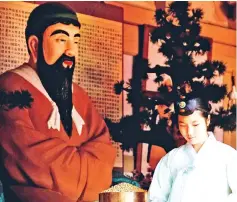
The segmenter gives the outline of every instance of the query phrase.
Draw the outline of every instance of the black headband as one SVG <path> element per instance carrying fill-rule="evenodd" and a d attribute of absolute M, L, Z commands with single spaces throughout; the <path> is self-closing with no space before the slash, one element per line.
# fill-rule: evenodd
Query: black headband
<path fill-rule="evenodd" d="M 198 110 L 204 112 L 208 112 L 208 109 L 204 109 L 204 107 L 201 107 L 202 100 L 198 98 L 194 98 L 192 99 L 186 100 L 184 99 L 177 102 L 177 106 L 178 114 L 183 116 L 187 116 L 192 114 L 195 110 Z"/>
<path fill-rule="evenodd" d="M 73 20 L 78 21 L 78 19 L 76 15 L 75 14 L 65 13 L 57 13 L 55 14 L 42 15 L 44 16 L 41 18 L 42 21 L 51 19 L 56 18 L 60 18 L 69 19 Z"/>
<path fill-rule="evenodd" d="M 53 22 L 57 22 L 67 21 L 72 22 L 80 28 L 80 24 L 78 18 L 76 14 L 68 13 L 56 13 L 54 14 L 49 14 L 41 16 L 39 21 L 33 25 L 32 24 L 28 24 L 27 27 L 27 29 L 31 28 L 30 29 L 32 33 L 37 34 L 41 33 Z"/>

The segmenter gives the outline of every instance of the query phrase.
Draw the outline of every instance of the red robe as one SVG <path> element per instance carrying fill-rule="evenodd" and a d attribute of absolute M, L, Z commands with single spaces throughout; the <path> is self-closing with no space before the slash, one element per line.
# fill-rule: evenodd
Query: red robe
<path fill-rule="evenodd" d="M 52 106 L 49 100 L 35 87 L 29 82 L 22 77 L 15 73 L 7 72 L 0 76 L 0 88 L 8 91 L 23 90 L 28 90 L 32 96 L 34 100 L 30 109 L 21 109 L 17 108 L 7 111 L 0 111 L 0 134 L 1 158 L 3 169 L 5 170 L 3 182 L 8 186 L 17 185 L 17 188 L 12 188 L 19 198 L 24 198 L 23 201 L 32 201 L 42 202 L 36 198 L 39 190 L 39 198 L 47 192 L 48 196 L 45 198 L 50 198 L 50 193 L 54 193 L 48 202 L 61 200 L 54 198 L 54 194 L 63 196 L 61 201 L 65 201 L 63 197 L 68 198 L 68 201 L 93 201 L 98 199 L 98 193 L 106 189 L 110 186 L 112 178 L 112 170 L 115 158 L 115 150 L 110 141 L 109 131 L 101 117 L 95 109 L 86 93 L 77 85 L 73 83 L 73 104 L 77 111 L 83 119 L 85 123 L 82 128 L 82 132 L 80 136 L 73 122 L 72 137 L 69 137 L 60 122 L 60 131 L 53 129 L 48 129 L 47 122 L 52 111 Z M 22 186 L 30 187 L 36 192 L 31 200 L 33 190 L 27 193 Z M 27 195 L 21 197 L 23 191 Z"/>

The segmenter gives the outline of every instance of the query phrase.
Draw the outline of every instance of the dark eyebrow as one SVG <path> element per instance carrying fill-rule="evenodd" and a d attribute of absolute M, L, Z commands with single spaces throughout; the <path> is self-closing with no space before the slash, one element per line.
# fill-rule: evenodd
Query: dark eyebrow
<path fill-rule="evenodd" d="M 179 121 L 179 123 L 185 123 L 183 121 Z"/>
<path fill-rule="evenodd" d="M 56 30 L 49 36 L 52 36 L 58 34 L 64 34 L 68 36 L 69 36 L 69 33 L 63 30 Z"/>
<path fill-rule="evenodd" d="M 196 120 L 191 123 L 198 123 L 200 122 Z"/>
<path fill-rule="evenodd" d="M 80 37 L 80 34 L 78 33 L 73 36 L 75 37 Z"/>

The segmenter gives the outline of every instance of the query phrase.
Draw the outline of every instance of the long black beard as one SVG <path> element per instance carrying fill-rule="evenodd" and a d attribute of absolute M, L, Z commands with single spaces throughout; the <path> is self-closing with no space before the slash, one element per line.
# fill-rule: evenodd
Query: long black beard
<path fill-rule="evenodd" d="M 45 61 L 42 48 L 42 43 L 40 43 L 39 47 L 37 64 L 38 74 L 44 87 L 51 98 L 57 105 L 59 110 L 60 116 L 63 126 L 69 137 L 71 136 L 72 130 L 72 106 L 73 108 L 72 99 L 72 80 L 75 64 L 75 57 L 69 57 L 64 54 L 52 65 L 48 65 Z M 68 60 L 73 62 L 72 68 L 63 68 L 63 60 Z"/>

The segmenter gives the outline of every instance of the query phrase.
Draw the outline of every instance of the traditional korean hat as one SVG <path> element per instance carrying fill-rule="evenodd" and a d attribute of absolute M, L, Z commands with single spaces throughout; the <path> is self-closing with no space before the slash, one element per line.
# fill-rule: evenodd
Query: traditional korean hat
<path fill-rule="evenodd" d="M 69 7 L 60 3 L 56 2 L 47 2 L 36 7 L 31 13 L 27 22 L 27 26 L 25 31 L 26 37 L 27 39 L 27 36 L 34 35 L 38 36 L 44 32 L 47 27 L 53 24 L 60 23 L 69 24 L 71 23 L 76 26 L 80 27 L 80 24 L 77 16 L 75 12 Z"/>

